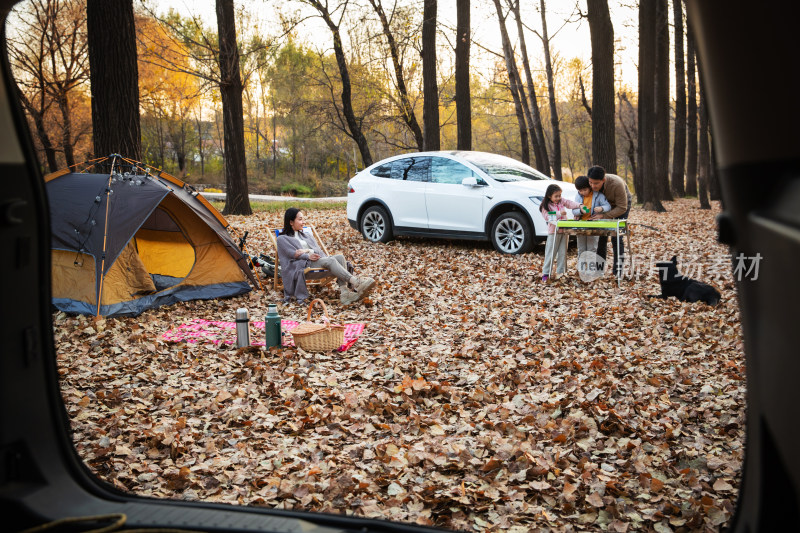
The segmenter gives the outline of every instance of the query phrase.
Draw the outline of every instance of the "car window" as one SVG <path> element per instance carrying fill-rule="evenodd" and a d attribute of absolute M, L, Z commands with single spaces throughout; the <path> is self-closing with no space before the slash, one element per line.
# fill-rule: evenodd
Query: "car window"
<path fill-rule="evenodd" d="M 376 177 L 388 178 L 392 178 L 392 163 L 385 163 L 387 164 L 380 165 L 374 168 L 369 172 Z"/>
<path fill-rule="evenodd" d="M 459 155 L 488 174 L 494 179 L 501 182 L 521 181 L 530 180 L 546 180 L 551 179 L 529 166 L 504 156 L 474 152 L 459 152 Z"/>
<path fill-rule="evenodd" d="M 410 181 L 427 181 L 430 167 L 430 157 L 411 157 L 397 160 L 392 163 L 392 178 Z"/>
<path fill-rule="evenodd" d="M 473 171 L 461 163 L 451 159 L 440 157 L 431 158 L 430 180 L 432 183 L 455 184 L 460 184 L 464 178 L 473 177 L 480 179 Z"/>

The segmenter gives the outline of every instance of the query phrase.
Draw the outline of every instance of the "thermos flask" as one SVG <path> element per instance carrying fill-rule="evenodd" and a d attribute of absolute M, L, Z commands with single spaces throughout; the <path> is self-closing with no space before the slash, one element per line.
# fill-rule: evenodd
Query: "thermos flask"
<path fill-rule="evenodd" d="M 281 318 L 278 314 L 276 304 L 269 304 L 265 322 L 265 344 L 266 348 L 277 346 L 281 346 Z"/>
<path fill-rule="evenodd" d="M 237 348 L 241 348 L 250 346 L 249 325 L 249 319 L 248 310 L 245 308 L 239 308 L 236 312 L 236 344 Z"/>

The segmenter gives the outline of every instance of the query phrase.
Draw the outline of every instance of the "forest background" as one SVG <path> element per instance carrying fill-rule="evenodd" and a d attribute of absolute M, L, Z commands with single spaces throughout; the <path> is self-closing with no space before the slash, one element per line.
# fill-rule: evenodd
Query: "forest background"
<path fill-rule="evenodd" d="M 373 162 L 400 153 L 426 149 L 470 149 L 509 155 L 557 179 L 571 180 L 597 162 L 624 177 L 646 208 L 661 210 L 660 200 L 699 195 L 703 206 L 720 195 L 713 170 L 713 151 L 691 32 L 687 28 L 682 2 L 662 0 L 637 5 L 599 0 L 568 2 L 505 0 L 461 0 L 438 3 L 433 0 L 297 0 L 199 3 L 116 0 L 105 4 L 133 11 L 140 142 L 129 154 L 201 188 L 231 189 L 226 148 L 235 142 L 225 132 L 223 88 L 231 86 L 225 73 L 214 9 L 232 8 L 242 102 L 241 119 L 243 166 L 231 170 L 248 192 L 314 196 L 343 195 L 348 178 Z M 29 0 L 18 5 L 8 23 L 9 55 L 44 173 L 108 154 L 98 150 L 97 108 L 93 112 L 86 0 Z M 111 106 L 102 117 L 113 128 L 127 128 Z M 242 212 L 228 204 L 227 212 Z"/>

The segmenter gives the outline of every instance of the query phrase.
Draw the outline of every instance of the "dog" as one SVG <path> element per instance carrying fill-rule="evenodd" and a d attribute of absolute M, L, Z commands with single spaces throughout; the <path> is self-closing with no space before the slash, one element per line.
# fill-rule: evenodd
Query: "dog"
<path fill-rule="evenodd" d="M 677 257 L 673 256 L 671 260 L 667 262 L 660 262 L 656 264 L 659 272 L 659 279 L 661 287 L 661 295 L 654 295 L 650 296 L 664 299 L 673 296 L 682 301 L 689 302 L 694 302 L 701 301 L 709 305 L 714 306 L 718 304 L 721 298 L 720 292 L 712 286 L 686 277 L 679 274 L 677 266 Z"/>

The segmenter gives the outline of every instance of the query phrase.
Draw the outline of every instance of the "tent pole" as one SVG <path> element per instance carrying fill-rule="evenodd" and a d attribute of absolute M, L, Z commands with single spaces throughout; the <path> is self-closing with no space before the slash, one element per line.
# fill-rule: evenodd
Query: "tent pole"
<path fill-rule="evenodd" d="M 110 204 L 110 193 L 111 181 L 113 176 L 114 168 L 117 158 L 116 154 L 114 156 L 106 189 L 106 206 L 104 230 L 103 244 L 100 275 L 100 283 L 97 298 L 97 311 L 96 315 L 100 316 L 101 301 L 104 278 L 104 267 L 106 251 L 108 230 L 108 219 Z"/>
<path fill-rule="evenodd" d="M 133 165 L 138 169 L 145 173 L 146 174 L 151 174 L 148 170 L 138 165 L 142 164 L 143 163 L 133 160 L 122 157 L 123 161 Z"/>
<path fill-rule="evenodd" d="M 108 160 L 110 156 L 105 156 L 97 159 L 89 160 L 73 165 L 73 167 L 77 167 L 81 165 L 87 165 L 78 171 L 81 172 L 85 172 L 91 168 Z M 72 168 L 71 166 L 67 168 Z"/>
<path fill-rule="evenodd" d="M 73 167 L 77 167 L 81 165 L 86 165 L 88 166 L 73 172 L 82 173 L 90 168 L 107 160 L 109 156 L 98 158 L 93 160 L 89 160 L 69 166 L 61 170 L 49 173 L 43 176 L 46 183 L 47 182 L 72 172 Z"/>

